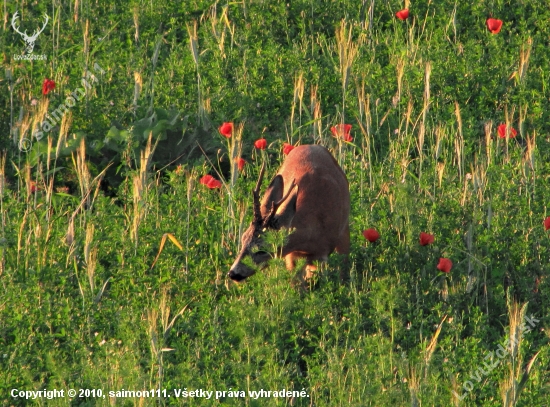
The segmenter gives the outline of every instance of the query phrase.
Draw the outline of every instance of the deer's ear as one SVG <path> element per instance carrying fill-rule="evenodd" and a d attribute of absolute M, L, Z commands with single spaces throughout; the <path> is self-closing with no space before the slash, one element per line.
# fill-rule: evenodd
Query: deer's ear
<path fill-rule="evenodd" d="M 283 197 L 284 185 L 284 181 L 282 175 L 276 175 L 270 183 L 262 200 L 261 209 L 262 217 L 264 218 L 268 215 L 271 208 L 273 204 L 277 202 Z"/>
<path fill-rule="evenodd" d="M 272 221 L 270 226 L 274 229 L 278 230 L 283 227 L 290 228 L 293 219 L 296 213 L 296 204 L 298 193 L 298 187 L 294 186 L 287 199 L 282 203 Z"/>

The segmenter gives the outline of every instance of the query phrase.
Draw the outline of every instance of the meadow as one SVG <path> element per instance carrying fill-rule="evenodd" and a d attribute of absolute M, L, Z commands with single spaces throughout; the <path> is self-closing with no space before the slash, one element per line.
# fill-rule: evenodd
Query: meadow
<path fill-rule="evenodd" d="M 550 210 L 550 9 L 544 0 L 459 2 L 450 0 L 413 2 L 270 0 L 160 2 L 131 0 L 29 2 L 16 0 L 2 4 L 0 95 L 0 405 L 10 406 L 214 406 L 550 406 Z M 329 148 L 347 175 L 351 194 L 349 278 L 339 281 L 344 258 L 334 253 L 303 291 L 279 258 L 241 284 L 232 283 L 226 276 L 239 248 L 240 237 L 252 218 L 252 192 L 263 162 L 267 167 L 263 190 L 284 159 L 290 146 L 319 143 Z M 28 48 L 18 31 L 30 33 L 44 26 L 31 52 L 46 59 L 21 59 Z M 272 233 L 267 240 L 274 251 L 286 236 Z"/>

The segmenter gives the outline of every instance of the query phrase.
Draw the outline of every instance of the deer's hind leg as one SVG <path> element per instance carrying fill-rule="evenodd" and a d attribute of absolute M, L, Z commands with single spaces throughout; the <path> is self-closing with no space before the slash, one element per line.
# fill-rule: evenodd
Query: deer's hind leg
<path fill-rule="evenodd" d="M 344 255 L 343 265 L 341 263 L 339 272 L 340 276 L 340 281 L 342 282 L 346 281 L 349 277 L 349 262 L 350 242 L 350 238 L 349 223 L 348 223 L 340 237 L 339 241 L 335 249 L 337 253 Z"/>
<path fill-rule="evenodd" d="M 336 252 L 340 254 L 345 254 L 345 255 L 349 254 L 350 248 L 350 235 L 349 224 L 346 224 L 346 226 L 344 230 L 340 236 L 337 244 L 335 248 Z"/>

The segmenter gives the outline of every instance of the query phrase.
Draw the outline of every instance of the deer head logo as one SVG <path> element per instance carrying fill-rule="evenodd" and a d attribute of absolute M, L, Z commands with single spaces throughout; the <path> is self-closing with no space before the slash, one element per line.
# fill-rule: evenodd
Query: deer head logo
<path fill-rule="evenodd" d="M 45 20 L 43 25 L 41 29 L 37 29 L 31 36 L 27 35 L 26 30 L 23 32 L 20 31 L 18 26 L 16 26 L 16 21 L 18 18 L 18 12 L 16 11 L 13 15 L 11 23 L 14 30 L 22 36 L 26 44 L 26 50 L 27 54 L 31 54 L 34 48 L 35 42 L 38 36 L 45 28 L 50 18 L 45 14 L 44 15 Z"/>

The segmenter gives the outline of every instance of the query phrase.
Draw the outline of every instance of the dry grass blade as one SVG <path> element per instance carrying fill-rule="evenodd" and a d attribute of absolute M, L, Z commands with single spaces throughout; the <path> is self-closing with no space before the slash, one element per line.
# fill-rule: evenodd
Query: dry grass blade
<path fill-rule="evenodd" d="M 435 140 L 434 153 L 434 157 L 436 162 L 438 161 L 441 154 L 442 144 L 443 139 L 444 140 L 445 136 L 445 132 L 442 126 L 438 125 L 435 130 Z"/>
<path fill-rule="evenodd" d="M 310 107 L 311 113 L 313 120 L 313 136 L 314 140 L 322 140 L 322 115 L 320 95 L 318 93 L 318 85 L 311 85 L 310 100 L 311 100 Z"/>
<path fill-rule="evenodd" d="M 158 311 L 155 309 L 151 310 L 147 310 L 146 319 L 148 323 L 148 332 L 150 337 L 151 347 L 151 351 L 156 358 L 158 354 L 158 346 L 157 325 Z"/>
<path fill-rule="evenodd" d="M 90 44 L 90 34 L 89 36 L 90 28 L 89 18 L 88 20 L 87 18 L 84 26 L 83 39 L 83 53 L 85 57 L 86 61 L 88 60 Z"/>
<path fill-rule="evenodd" d="M 140 8 L 136 5 L 133 9 L 133 19 L 135 30 L 134 38 L 136 43 L 140 42 L 139 41 L 139 12 Z"/>
<path fill-rule="evenodd" d="M 524 160 L 528 166 L 532 171 L 535 171 L 535 160 L 536 138 L 536 133 L 534 130 L 531 138 L 527 133 L 526 140 L 527 145 L 526 152 L 524 158 Z"/>
<path fill-rule="evenodd" d="M 425 353 L 425 362 L 427 367 L 429 364 L 436 347 L 438 338 L 440 334 L 443 324 L 448 316 L 446 315 L 445 314 L 436 330 L 428 347 L 426 348 Z"/>
<path fill-rule="evenodd" d="M 74 239 L 74 233 L 75 235 L 74 228 L 74 216 L 69 217 L 67 232 L 65 238 L 65 243 L 69 246 L 73 245 Z"/>
<path fill-rule="evenodd" d="M 146 146 L 140 153 L 140 165 L 138 174 L 134 175 L 133 184 L 133 214 L 131 230 L 131 236 L 137 248 L 138 240 L 138 233 L 141 222 L 145 219 L 147 211 L 147 195 L 150 187 L 149 176 L 149 171 L 153 154 L 159 142 L 159 138 L 157 138 L 154 145 L 152 145 L 152 131 L 149 135 Z"/>
<path fill-rule="evenodd" d="M 427 114 L 429 110 L 430 104 L 430 85 L 431 67 L 431 63 L 427 62 L 425 66 L 425 80 L 424 99 L 423 104 L 422 117 L 419 129 L 417 141 L 417 147 L 419 158 L 419 172 L 418 177 L 420 180 L 422 173 L 422 165 L 424 157 L 423 151 L 424 147 L 425 136 L 426 128 Z"/>
<path fill-rule="evenodd" d="M 459 102 L 455 102 L 455 112 L 458 128 L 458 133 L 455 139 L 455 143 L 456 161 L 458 166 L 460 179 L 462 180 L 463 176 L 464 166 L 464 147 L 463 128 L 463 124 L 461 116 L 460 107 L 458 103 Z"/>
<path fill-rule="evenodd" d="M 522 46 L 520 52 L 519 67 L 518 65 L 519 82 L 523 82 L 528 68 L 530 56 L 532 45 L 532 39 L 533 38 L 529 37 L 526 45 Z"/>
<path fill-rule="evenodd" d="M 81 201 L 71 216 L 74 219 L 84 204 L 87 200 L 91 193 L 93 185 L 97 185 L 96 190 L 96 194 L 95 192 L 94 197 L 97 196 L 97 193 L 99 189 L 100 183 L 104 176 L 107 170 L 112 164 L 109 164 L 90 182 L 88 191 L 86 192 Z M 89 210 L 92 207 L 88 207 Z"/>
<path fill-rule="evenodd" d="M 517 403 L 521 391 L 524 387 L 526 383 L 529 378 L 532 367 L 538 356 L 540 352 L 540 350 L 535 353 L 535 354 L 528 363 L 524 370 L 522 377 L 517 387 L 517 391 L 516 398 L 515 402 Z"/>
<path fill-rule="evenodd" d="M 445 167 L 446 163 L 444 162 L 438 162 L 436 168 L 439 186 L 440 189 L 442 185 L 443 174 L 444 176 Z"/>
<path fill-rule="evenodd" d="M 101 299 L 107 286 L 107 285 L 111 279 L 111 277 L 108 277 L 106 281 L 104 283 L 101 289 L 98 293 L 94 299 L 94 303 L 98 304 Z"/>
<path fill-rule="evenodd" d="M 84 257 L 86 264 L 90 263 L 90 253 L 92 248 L 91 246 L 93 242 L 93 240 L 95 229 L 94 225 L 91 223 L 89 224 L 88 224 L 86 228 L 86 232 L 84 250 Z"/>
<path fill-rule="evenodd" d="M 190 40 L 190 47 L 193 59 L 194 62 L 197 70 L 198 70 L 199 66 L 199 49 L 197 29 L 197 21 L 194 21 L 192 28 L 188 25 L 187 28 Z"/>
<path fill-rule="evenodd" d="M 411 407 L 419 407 L 420 405 L 419 401 L 417 396 L 419 391 L 420 385 L 420 380 L 419 376 L 416 371 L 416 368 L 409 363 L 408 369 L 408 383 L 411 399 Z"/>
<path fill-rule="evenodd" d="M 86 158 L 86 145 L 85 140 L 83 137 L 80 142 L 80 145 L 76 152 L 76 160 L 74 153 L 72 156 L 73 162 L 76 170 L 77 176 L 82 198 L 86 200 L 87 207 L 90 208 L 91 204 L 89 192 L 91 185 L 91 176 Z"/>
<path fill-rule="evenodd" d="M 347 86 L 351 67 L 357 56 L 358 51 L 364 40 L 364 34 L 360 35 L 356 42 L 353 41 L 352 34 L 352 24 L 347 24 L 344 18 L 336 31 L 336 42 L 339 59 L 339 68 L 342 81 L 342 86 L 344 90 Z"/>
<path fill-rule="evenodd" d="M 506 105 L 505 108 L 505 136 L 504 140 L 505 144 L 504 143 L 505 151 L 505 162 L 506 164 L 510 162 L 510 158 L 509 143 L 512 136 L 512 124 L 514 120 L 515 110 L 516 106 L 513 104 L 510 114 Z"/>
<path fill-rule="evenodd" d="M 393 107 L 396 107 L 399 103 L 401 99 L 402 91 L 402 87 L 404 72 L 405 62 L 404 58 L 399 58 L 396 64 L 397 82 L 397 92 L 395 96 L 393 97 L 392 102 Z"/>
<path fill-rule="evenodd" d="M 230 153 L 231 173 L 231 177 L 230 184 L 232 190 L 236 184 L 239 173 L 238 166 L 238 159 L 242 154 L 242 136 L 244 129 L 244 122 L 240 122 L 235 128 L 233 136 L 230 140 Z"/>
<path fill-rule="evenodd" d="M 89 254 L 89 256 L 88 261 L 86 265 L 87 274 L 90 286 L 90 288 L 92 295 L 95 290 L 95 281 L 94 283 L 95 270 L 97 263 L 97 257 L 98 249 L 94 247 Z"/>
<path fill-rule="evenodd" d="M 134 91 L 134 96 L 133 105 L 134 109 L 137 109 L 138 105 L 138 101 L 140 97 L 141 91 L 143 84 L 142 77 L 140 73 L 136 71 L 135 73 L 134 71 L 134 80 L 135 84 Z"/>
<path fill-rule="evenodd" d="M 170 239 L 171 242 L 182 251 L 183 251 L 183 247 L 172 233 L 164 233 L 162 237 L 158 253 L 153 262 L 150 268 L 151 271 L 154 267 L 162 252 L 167 239 Z"/>
<path fill-rule="evenodd" d="M 509 328 L 511 355 L 513 359 L 517 358 L 522 338 L 522 331 L 521 327 L 524 320 L 525 315 L 527 307 L 527 303 L 521 305 L 515 301 L 509 304 L 509 318 L 510 324 Z"/>
<path fill-rule="evenodd" d="M 343 19 L 340 25 L 336 30 L 336 48 L 339 58 L 339 69 L 341 77 L 342 85 L 342 125 L 345 124 L 346 91 L 351 71 L 351 68 L 357 56 L 358 51 L 363 44 L 365 37 L 364 33 L 360 34 L 356 41 L 353 41 L 352 35 L 353 27 L 352 23 L 349 24 L 349 29 L 345 19 Z"/>
<path fill-rule="evenodd" d="M 300 126 L 301 124 L 301 114 L 302 110 L 301 110 L 303 103 L 303 97 L 305 86 L 305 82 L 303 76 L 303 72 L 301 72 L 295 76 L 294 81 L 294 91 L 293 100 L 291 108 L 291 119 L 290 117 L 291 134 L 294 134 L 294 123 L 296 106 L 298 105 L 300 110 L 299 109 L 300 117 Z"/>
<path fill-rule="evenodd" d="M 186 310 L 190 304 L 194 299 L 193 297 L 192 299 L 188 301 L 180 311 L 175 315 L 174 316 L 168 325 L 165 326 L 164 331 L 164 336 L 165 338 L 173 326 L 177 318 L 182 315 Z"/>
<path fill-rule="evenodd" d="M 521 374 L 522 357 L 520 352 L 522 341 L 522 334 L 524 325 L 525 315 L 528 303 L 521 304 L 509 297 L 507 301 L 509 320 L 509 350 L 508 371 L 507 375 L 501 383 L 501 391 L 504 407 L 514 407 L 519 399 L 520 390 L 518 381 Z M 528 363 L 528 368 L 524 372 L 522 379 L 524 385 L 527 380 L 532 363 Z"/>
<path fill-rule="evenodd" d="M 23 216 L 19 230 L 18 236 L 17 247 L 17 265 L 19 265 L 20 254 L 23 247 L 22 242 L 25 228 L 27 221 L 27 217 L 29 213 L 30 209 L 30 208 L 25 211 L 25 212 Z"/>
<path fill-rule="evenodd" d="M 169 233 L 167 233 L 168 238 L 172 241 L 172 243 L 178 247 L 181 251 L 183 251 L 183 247 L 182 246 L 177 240 L 173 234 Z"/>

